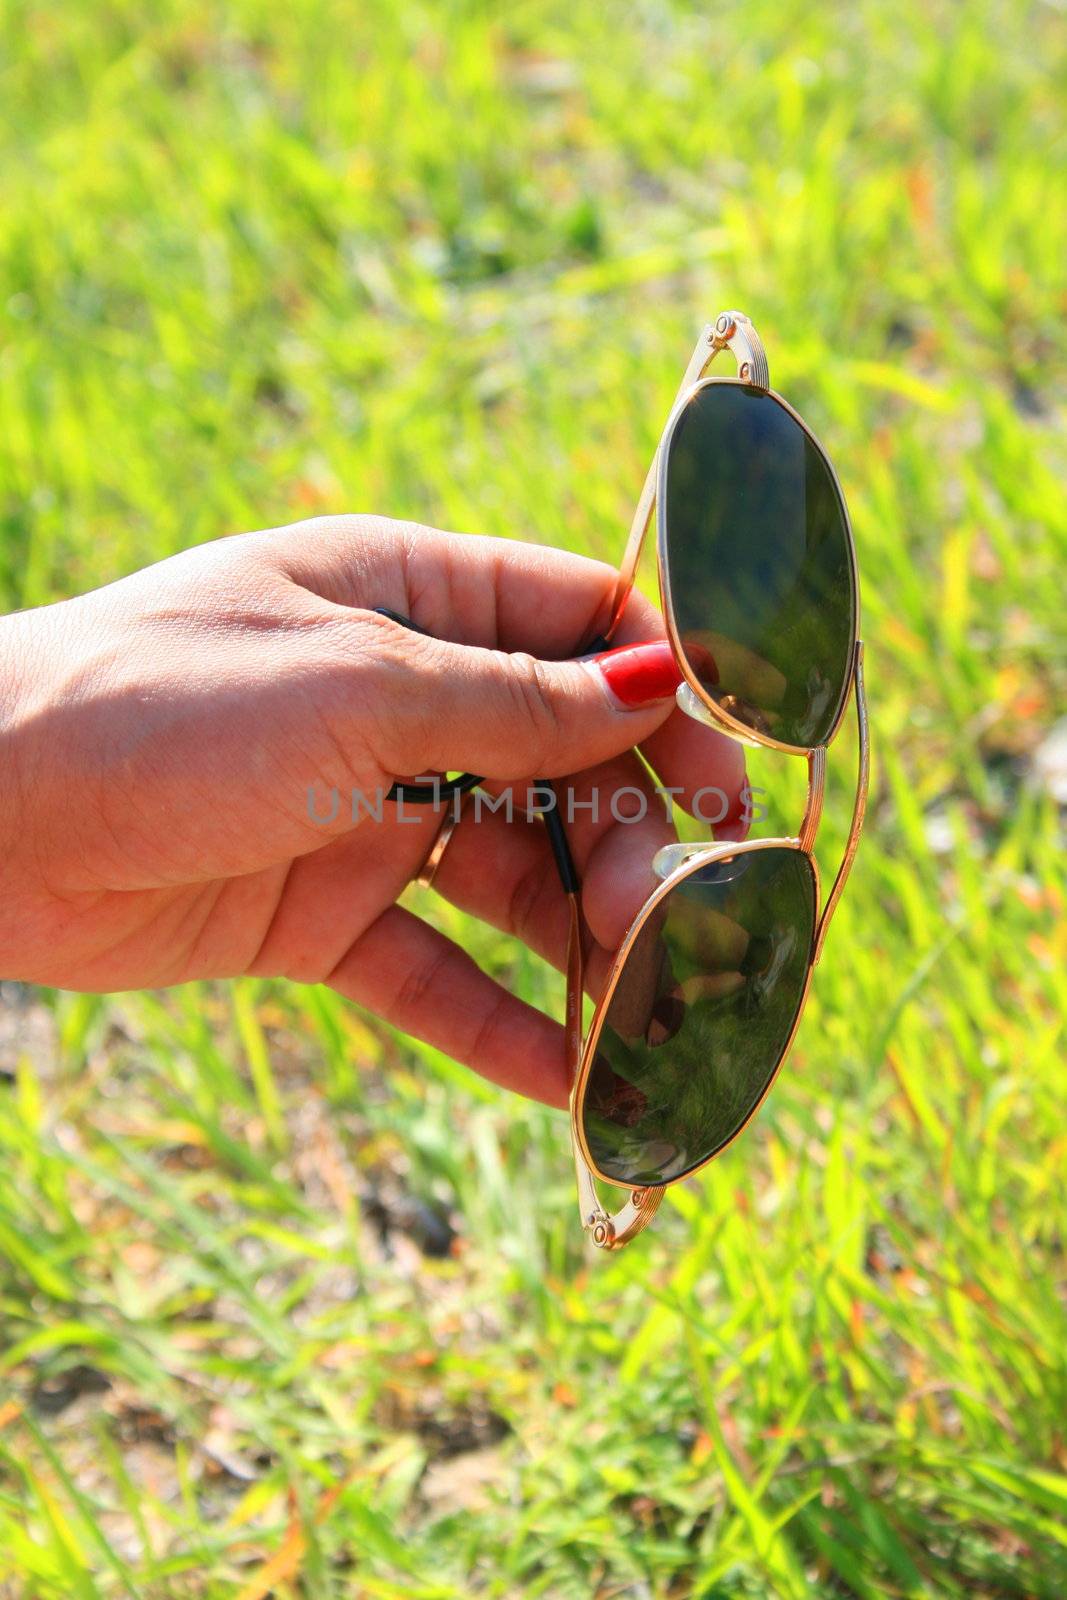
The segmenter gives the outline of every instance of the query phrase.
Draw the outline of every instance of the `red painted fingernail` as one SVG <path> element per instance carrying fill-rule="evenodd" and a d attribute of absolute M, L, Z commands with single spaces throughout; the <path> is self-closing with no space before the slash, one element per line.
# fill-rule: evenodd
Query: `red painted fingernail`
<path fill-rule="evenodd" d="M 719 682 L 719 673 L 715 658 L 710 649 L 694 641 L 686 641 L 685 652 L 690 667 L 702 684 L 716 686 Z"/>
<path fill-rule="evenodd" d="M 593 658 L 589 664 L 599 672 L 611 695 L 622 708 L 632 709 L 672 696 L 683 678 L 667 640 L 656 640 L 616 648 Z"/>

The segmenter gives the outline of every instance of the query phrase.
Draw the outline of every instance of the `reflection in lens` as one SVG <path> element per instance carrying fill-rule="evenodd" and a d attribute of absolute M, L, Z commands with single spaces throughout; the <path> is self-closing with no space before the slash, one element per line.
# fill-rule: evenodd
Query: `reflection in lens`
<path fill-rule="evenodd" d="M 691 670 L 711 697 L 737 721 L 785 745 L 810 748 L 826 742 L 837 721 L 849 682 L 856 625 L 852 561 L 845 512 L 826 457 L 789 411 L 771 394 L 734 382 L 714 382 L 699 390 L 679 416 L 668 447 L 664 501 L 669 582 L 675 620 Z"/>
<path fill-rule="evenodd" d="M 816 899 L 814 875 L 807 856 L 794 848 L 776 847 L 743 852 L 691 874 L 662 901 L 636 939 L 609 1005 L 579 1112 L 586 1142 L 598 1172 L 625 1184 L 660 1184 L 683 1175 L 728 1143 L 758 1103 L 781 1058 L 797 1016 L 805 988 L 814 934 Z"/>

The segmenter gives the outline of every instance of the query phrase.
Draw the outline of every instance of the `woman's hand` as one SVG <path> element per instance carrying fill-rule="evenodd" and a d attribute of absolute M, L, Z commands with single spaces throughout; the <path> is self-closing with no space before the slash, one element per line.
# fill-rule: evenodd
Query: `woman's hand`
<path fill-rule="evenodd" d="M 96 992 L 258 972 L 328 985 L 503 1084 L 558 1105 L 567 1097 L 561 1027 L 493 983 L 460 948 L 394 901 L 424 862 L 441 814 L 384 804 L 381 821 L 352 819 L 353 790 L 372 803 L 396 778 L 467 768 L 514 789 L 519 805 L 531 779 L 569 775 L 578 803 L 600 791 L 599 817 L 577 807 L 568 832 L 584 883 L 583 906 L 595 941 L 594 982 L 652 884 L 651 855 L 671 834 L 662 802 L 653 798 L 644 821 L 623 826 L 611 817 L 611 795 L 624 788 L 652 792 L 634 745 L 685 804 L 701 786 L 722 788 L 731 805 L 721 836 L 739 837 L 744 767 L 738 746 L 674 713 L 662 646 L 642 655 L 623 692 L 652 700 L 626 708 L 598 664 L 562 660 L 607 626 L 617 575 L 604 565 L 541 546 L 455 535 L 369 516 L 326 518 L 205 544 L 88 595 L 0 621 L 0 976 Z M 434 884 L 446 897 L 563 965 L 567 916 L 542 824 L 515 814 L 461 820 Z M 659 614 L 634 595 L 616 639 L 618 644 L 662 638 Z M 373 614 L 378 606 L 409 616 L 430 638 Z"/>

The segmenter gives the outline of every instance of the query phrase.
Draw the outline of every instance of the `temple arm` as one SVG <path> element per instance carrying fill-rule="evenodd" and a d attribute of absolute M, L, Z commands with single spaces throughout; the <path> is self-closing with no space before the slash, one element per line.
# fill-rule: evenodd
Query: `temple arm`
<path fill-rule="evenodd" d="M 685 393 L 699 380 L 720 350 L 729 349 L 736 359 L 738 376 L 742 381 L 764 389 L 769 387 L 769 369 L 763 344 L 749 319 L 737 310 L 722 313 L 702 330 L 680 384 L 669 416 Z M 607 631 L 607 639 L 612 637 L 633 586 L 638 564 L 653 511 L 660 449 L 656 447 L 633 518 L 617 581 L 612 618 Z"/>
<path fill-rule="evenodd" d="M 854 658 L 854 683 L 859 744 L 857 786 L 850 829 L 842 861 L 833 885 L 822 912 L 817 932 L 813 957 L 813 965 L 819 961 L 827 928 L 847 880 L 858 846 L 867 803 L 870 766 L 869 731 L 863 672 L 863 643 L 857 639 Z"/>
<path fill-rule="evenodd" d="M 634 1189 L 625 1205 L 613 1216 L 603 1209 L 597 1195 L 593 1175 L 579 1148 L 574 1127 L 575 1108 L 572 1107 L 571 1131 L 582 1225 L 597 1247 L 610 1250 L 624 1245 L 651 1220 L 659 1206 L 663 1192 L 662 1188 Z M 566 1044 L 570 1082 L 576 1082 L 581 1057 L 582 1039 L 582 1010 L 584 986 L 584 957 L 578 891 L 568 893 L 571 917 L 568 939 L 567 972 Z"/>

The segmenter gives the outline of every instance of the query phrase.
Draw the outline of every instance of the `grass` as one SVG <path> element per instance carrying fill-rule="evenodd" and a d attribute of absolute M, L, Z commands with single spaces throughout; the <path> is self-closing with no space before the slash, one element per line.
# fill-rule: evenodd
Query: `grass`
<path fill-rule="evenodd" d="M 825 439 L 843 476 L 861 554 L 877 774 L 867 833 L 793 1058 L 755 1130 L 665 1204 L 656 1230 L 615 1259 L 589 1258 L 578 1231 L 563 1119 L 506 1097 L 322 992 L 253 983 L 101 998 L 3 988 L 0 1103 L 0 1593 L 38 1598 L 411 1597 L 1060 1597 L 1067 1588 L 1064 1044 L 1066 938 L 1056 805 L 1034 780 L 1034 755 L 1063 706 L 1065 54 L 1059 8 L 994 0 L 813 7 L 793 3 L 393 3 L 8 0 L 0 15 L 0 591 L 7 606 L 32 605 L 103 581 L 203 538 L 325 511 L 370 509 L 617 556 L 647 460 L 701 320 L 739 304 L 761 327 L 775 382 Z M 470 947 L 528 997 L 558 1008 L 560 983 L 504 940 L 469 926 Z M 820 855 L 831 868 L 844 836 L 852 756 L 845 740 L 834 765 Z M 797 817 L 802 775 L 772 760 L 752 764 L 780 817 Z"/>

